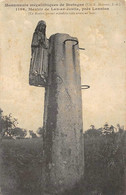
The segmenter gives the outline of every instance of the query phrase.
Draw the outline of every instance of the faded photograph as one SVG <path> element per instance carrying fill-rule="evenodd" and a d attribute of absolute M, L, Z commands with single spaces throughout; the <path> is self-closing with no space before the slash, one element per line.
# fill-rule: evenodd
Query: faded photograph
<path fill-rule="evenodd" d="M 110 1 L 99 0 L 91 1 L 73 0 L 73 2 L 69 2 L 65 0 L 62 2 L 55 0 L 51 1 L 15 0 L 11 2 L 2 0 L 0 3 L 0 19 L 1 28 L 0 33 L 1 41 L 0 46 L 1 50 L 0 59 L 0 195 L 126 195 L 126 51 L 126 12 L 125 1 L 110 0 Z"/>

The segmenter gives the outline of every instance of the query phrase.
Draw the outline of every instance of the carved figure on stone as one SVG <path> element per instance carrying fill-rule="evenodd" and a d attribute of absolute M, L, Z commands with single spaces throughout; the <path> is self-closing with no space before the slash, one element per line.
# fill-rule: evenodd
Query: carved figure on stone
<path fill-rule="evenodd" d="M 48 71 L 48 49 L 49 45 L 48 41 L 46 37 L 46 24 L 43 20 L 39 21 L 36 27 L 35 31 L 33 35 L 31 47 L 31 60 L 30 67 L 29 80 L 29 84 L 32 85 L 37 86 L 41 86 L 45 87 L 47 83 Z"/>

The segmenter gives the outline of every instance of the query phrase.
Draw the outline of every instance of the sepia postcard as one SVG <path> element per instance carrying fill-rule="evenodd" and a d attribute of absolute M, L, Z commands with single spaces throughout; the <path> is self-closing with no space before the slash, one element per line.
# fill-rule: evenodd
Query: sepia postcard
<path fill-rule="evenodd" d="M 70 1 L 66 0 L 37 0 L 0 0 L 0 92 L 0 195 L 65 195 L 69 194 L 74 195 L 126 195 L 126 76 L 126 0 L 74 0 Z"/>

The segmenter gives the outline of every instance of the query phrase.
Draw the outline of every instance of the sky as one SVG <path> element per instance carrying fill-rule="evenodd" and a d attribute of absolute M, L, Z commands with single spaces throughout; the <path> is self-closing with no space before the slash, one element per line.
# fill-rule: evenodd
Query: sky
<path fill-rule="evenodd" d="M 0 108 L 2 108 L 5 114 L 12 113 L 12 116 L 18 119 L 19 126 L 26 129 L 36 131 L 38 127 L 42 126 L 43 122 L 44 102 L 44 88 L 29 86 L 29 72 L 31 53 L 31 42 L 33 33 L 39 20 L 45 20 L 47 25 L 47 38 L 56 33 L 67 33 L 74 37 L 77 37 L 79 41 L 79 46 L 85 48 L 84 52 L 80 49 L 81 83 L 90 85 L 90 89 L 86 90 L 82 90 L 82 99 L 83 121 L 84 131 L 88 129 L 92 124 L 96 126 L 96 128 L 103 126 L 107 122 L 110 124 L 114 125 L 118 124 L 126 126 L 126 51 L 126 8 L 124 5 L 124 1 L 116 1 L 121 3 L 121 6 L 111 6 L 109 11 L 97 11 L 95 15 L 90 14 L 84 15 L 85 14 L 75 15 L 49 15 L 45 14 L 35 15 L 29 15 L 28 12 L 16 11 L 14 7 L 4 7 L 5 1 L 0 1 L 1 19 L 1 28 L 0 32 L 1 40 L 0 46 L 1 50 L 0 59 Z M 28 1 L 28 0 L 21 1 L 17 1 L 22 3 L 33 2 L 33 0 Z M 56 3 L 56 0 L 50 1 L 42 1 L 46 3 Z M 87 0 L 86 2 L 99 2 L 98 0 L 92 1 Z M 78 0 L 73 0 L 74 3 L 82 2 Z M 11 2 L 16 3 L 14 0 Z M 114 0 L 109 2 L 115 2 Z"/>

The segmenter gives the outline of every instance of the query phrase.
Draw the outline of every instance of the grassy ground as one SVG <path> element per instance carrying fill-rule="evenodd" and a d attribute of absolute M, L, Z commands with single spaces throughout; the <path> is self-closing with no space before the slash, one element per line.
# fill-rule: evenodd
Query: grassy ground
<path fill-rule="evenodd" d="M 93 134 L 93 136 L 89 134 L 85 135 L 85 176 L 84 180 L 73 189 L 65 192 L 65 195 L 124 195 L 124 178 L 125 176 L 124 171 L 126 163 L 126 132 L 121 134 L 115 134 L 106 136 L 102 136 Z M 0 163 L 0 171 L 1 179 L 2 195 L 41 195 L 41 185 L 42 163 L 42 138 L 35 138 L 33 139 L 7 140 L 3 139 L 2 144 L 0 151 L 1 160 Z"/>
<path fill-rule="evenodd" d="M 16 195 L 20 194 L 23 195 L 28 194 L 32 194 L 37 195 L 36 193 L 40 188 L 41 183 L 40 178 L 41 178 L 42 158 L 42 139 L 40 138 L 31 139 L 11 140 L 3 140 L 2 145 L 2 174 L 1 185 L 5 195 Z"/>

